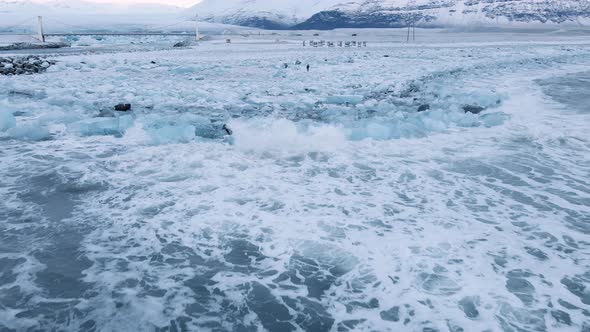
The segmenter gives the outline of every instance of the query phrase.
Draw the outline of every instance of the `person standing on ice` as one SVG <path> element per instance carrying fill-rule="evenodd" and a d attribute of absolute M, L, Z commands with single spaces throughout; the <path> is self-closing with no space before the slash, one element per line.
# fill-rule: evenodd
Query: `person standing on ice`
<path fill-rule="evenodd" d="M 307 71 L 308 73 L 310 70 L 310 66 L 308 63 L 306 67 Z"/>

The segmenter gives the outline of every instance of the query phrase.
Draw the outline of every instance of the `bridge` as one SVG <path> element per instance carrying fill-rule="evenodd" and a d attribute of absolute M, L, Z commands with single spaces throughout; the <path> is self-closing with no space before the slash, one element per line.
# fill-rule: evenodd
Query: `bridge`
<path fill-rule="evenodd" d="M 25 36 L 32 36 L 41 42 L 45 42 L 46 37 L 88 36 L 174 36 L 193 37 L 197 40 L 200 40 L 199 26 L 197 16 L 193 21 L 180 21 L 173 24 L 162 26 L 146 27 L 145 31 L 115 32 L 100 31 L 92 32 L 86 27 L 73 25 L 53 19 L 47 19 L 53 23 L 68 27 L 71 32 L 45 32 L 44 25 L 44 19 L 41 15 L 37 17 L 25 20 L 4 28 L 7 32 L 0 32 L 0 35 Z M 170 28 L 181 24 L 185 24 L 188 22 L 194 23 L 194 31 L 190 32 L 163 32 L 162 29 Z M 34 34 L 31 30 L 31 21 L 36 21 L 37 30 Z M 26 28 L 27 32 L 15 32 L 20 28 Z"/>
<path fill-rule="evenodd" d="M 142 32 L 132 33 L 134 32 L 126 33 L 120 33 L 98 32 L 96 33 L 45 33 L 44 36 L 49 37 L 72 36 L 132 36 L 182 36 L 195 37 L 198 35 L 194 33 L 168 33 L 160 32 L 162 33 L 154 32 L 153 33 L 147 32 Z"/>

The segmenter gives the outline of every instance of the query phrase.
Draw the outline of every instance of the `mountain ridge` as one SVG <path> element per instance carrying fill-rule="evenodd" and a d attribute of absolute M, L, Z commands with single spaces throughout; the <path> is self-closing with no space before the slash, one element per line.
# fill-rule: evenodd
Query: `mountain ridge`
<path fill-rule="evenodd" d="M 340 28 L 393 28 L 407 26 L 412 23 L 423 27 L 437 27 L 471 25 L 530 25 L 534 24 L 551 25 L 566 24 L 584 26 L 590 24 L 590 0 L 409 0 L 290 0 L 279 3 L 268 0 L 229 0 L 222 3 L 215 0 L 205 0 L 188 10 L 192 13 L 198 13 L 200 18 L 206 21 L 268 29 L 313 29 L 326 30 Z"/>

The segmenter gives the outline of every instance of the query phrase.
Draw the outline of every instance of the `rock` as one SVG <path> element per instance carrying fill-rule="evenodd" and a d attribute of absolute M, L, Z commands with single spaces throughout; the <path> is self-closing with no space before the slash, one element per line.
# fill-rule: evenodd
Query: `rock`
<path fill-rule="evenodd" d="M 299 60 L 298 59 L 295 63 L 295 65 L 300 65 L 303 63 Z"/>
<path fill-rule="evenodd" d="M 428 104 L 424 104 L 420 106 L 419 107 L 417 111 L 418 112 L 423 112 L 429 110 L 430 110 L 430 105 Z"/>
<path fill-rule="evenodd" d="M 38 44 L 30 43 L 26 43 L 20 42 L 22 43 L 16 43 L 6 46 L 0 46 L 0 51 L 20 50 L 33 49 L 53 49 L 66 47 L 70 47 L 71 45 L 70 44 L 61 42 L 57 43 L 48 43 Z"/>
<path fill-rule="evenodd" d="M 462 107 L 465 113 L 479 114 L 487 109 L 484 107 L 479 106 L 475 105 L 466 105 Z"/>
<path fill-rule="evenodd" d="M 228 124 L 224 124 L 222 128 L 227 134 L 228 135 L 233 135 L 233 130 L 230 129 L 227 125 Z"/>
<path fill-rule="evenodd" d="M 127 112 L 131 110 L 131 104 L 125 104 L 121 103 L 123 104 L 118 104 L 114 107 L 115 111 L 123 112 Z"/>
<path fill-rule="evenodd" d="M 177 48 L 186 47 L 190 46 L 190 41 L 186 40 L 182 41 L 181 41 L 173 45 L 173 47 Z"/>
<path fill-rule="evenodd" d="M 15 75 L 34 74 L 43 72 L 47 70 L 51 65 L 55 64 L 55 61 L 45 60 L 43 58 L 36 56 L 28 56 L 26 57 L 0 58 L 0 75 Z"/>
<path fill-rule="evenodd" d="M 151 64 L 156 64 L 156 62 L 155 61 L 151 61 Z"/>
<path fill-rule="evenodd" d="M 390 57 L 390 56 L 386 54 L 387 55 L 382 56 L 386 58 Z"/>

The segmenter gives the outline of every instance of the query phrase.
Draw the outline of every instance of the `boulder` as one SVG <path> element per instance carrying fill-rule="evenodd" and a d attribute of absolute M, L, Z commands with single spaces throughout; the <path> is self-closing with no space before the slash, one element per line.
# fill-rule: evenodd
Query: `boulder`
<path fill-rule="evenodd" d="M 422 104 L 424 105 L 420 105 L 417 111 L 418 112 L 423 112 L 429 110 L 430 110 L 430 105 L 428 104 Z"/>
<path fill-rule="evenodd" d="M 131 104 L 127 104 L 121 103 L 122 104 L 118 104 L 114 106 L 115 111 L 123 112 L 127 112 L 131 110 Z"/>
<path fill-rule="evenodd" d="M 484 107 L 479 106 L 475 105 L 466 105 L 462 107 L 465 113 L 479 114 L 487 109 Z"/>
<path fill-rule="evenodd" d="M 182 40 L 184 41 L 177 42 L 177 43 L 172 46 L 176 48 L 189 47 L 191 44 L 191 42 L 187 40 Z"/>
<path fill-rule="evenodd" d="M 233 135 L 233 130 L 230 129 L 227 125 L 228 124 L 224 124 L 222 128 L 227 134 L 228 135 Z"/>
<path fill-rule="evenodd" d="M 14 75 L 33 74 L 40 73 L 45 71 L 51 66 L 55 64 L 55 61 L 47 60 L 43 58 L 36 56 L 27 56 L 25 57 L 0 58 L 0 75 Z"/>

